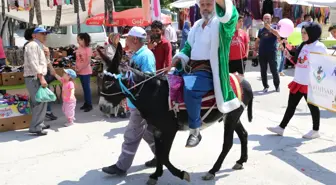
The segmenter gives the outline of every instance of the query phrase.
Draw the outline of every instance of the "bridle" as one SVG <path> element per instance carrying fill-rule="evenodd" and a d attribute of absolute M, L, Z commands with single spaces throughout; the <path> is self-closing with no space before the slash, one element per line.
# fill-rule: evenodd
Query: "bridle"
<path fill-rule="evenodd" d="M 100 92 L 101 95 L 106 96 L 113 96 L 123 94 L 127 94 L 131 96 L 135 101 L 136 99 L 135 97 L 139 95 L 143 88 L 145 83 L 154 78 L 164 73 L 165 73 L 166 69 L 168 69 L 168 67 L 156 71 L 156 75 L 152 76 L 148 78 L 144 78 L 146 79 L 142 81 L 137 84 L 133 85 L 132 87 L 128 88 L 123 84 L 122 79 L 122 74 L 117 74 L 119 75 L 113 74 L 104 70 L 103 74 L 107 76 L 113 77 L 118 80 L 121 90 L 120 92 L 114 93 L 109 94 L 107 93 Z M 136 92 L 135 96 L 129 91 L 133 89 L 134 89 L 139 86 L 141 86 L 141 87 L 137 93 Z M 132 78 L 133 73 L 132 71 L 130 76 L 129 74 L 129 78 Z"/>

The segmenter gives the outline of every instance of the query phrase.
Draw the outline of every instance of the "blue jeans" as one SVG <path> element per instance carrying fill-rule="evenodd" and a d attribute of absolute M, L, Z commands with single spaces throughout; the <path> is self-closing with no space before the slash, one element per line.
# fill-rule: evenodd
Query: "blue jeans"
<path fill-rule="evenodd" d="M 204 71 L 199 71 L 194 73 L 188 74 L 183 74 L 184 84 L 184 100 L 186 105 L 188 116 L 189 127 L 192 129 L 195 129 L 200 127 L 202 123 L 201 116 L 201 104 L 203 96 L 207 94 L 210 91 L 214 89 L 213 84 L 213 78 L 211 73 Z"/>
<path fill-rule="evenodd" d="M 51 112 L 51 104 L 50 101 L 47 105 L 47 112 Z"/>
<path fill-rule="evenodd" d="M 284 68 L 286 57 L 285 59 L 284 53 L 282 50 L 281 55 L 281 59 L 278 66 L 278 72 L 282 72 Z"/>
<path fill-rule="evenodd" d="M 90 86 L 90 76 L 92 75 L 78 75 L 80 79 L 84 94 L 84 99 L 86 104 L 90 106 L 92 105 L 91 91 Z"/>

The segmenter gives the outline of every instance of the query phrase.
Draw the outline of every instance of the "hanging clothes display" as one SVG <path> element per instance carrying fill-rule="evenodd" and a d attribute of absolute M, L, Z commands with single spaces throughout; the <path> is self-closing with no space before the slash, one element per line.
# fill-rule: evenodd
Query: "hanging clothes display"
<path fill-rule="evenodd" d="M 282 8 L 274 8 L 274 16 L 272 17 L 279 17 L 277 18 L 282 19 L 283 15 L 283 13 Z"/>
<path fill-rule="evenodd" d="M 42 25 L 42 18 L 41 9 L 40 0 L 35 0 L 34 3 L 36 16 L 37 22 L 38 25 Z"/>
<path fill-rule="evenodd" d="M 292 9 L 291 5 L 287 4 L 289 3 L 284 3 L 283 12 L 283 18 L 293 19 L 292 18 Z"/>
<path fill-rule="evenodd" d="M 250 9 L 251 14 L 252 12 L 253 19 L 259 20 L 262 19 L 260 4 L 260 1 L 258 0 L 247 0 L 249 1 Z"/>
<path fill-rule="evenodd" d="M 59 5 L 57 7 L 55 21 L 54 27 L 57 28 L 59 28 L 62 14 L 62 7 L 63 6 Z"/>
<path fill-rule="evenodd" d="M 303 11 L 302 10 L 302 6 L 300 5 L 294 5 L 293 8 L 294 16 L 294 20 L 296 20 L 302 17 Z"/>
<path fill-rule="evenodd" d="M 244 18 L 243 28 L 246 29 L 250 29 L 252 25 L 252 16 L 248 15 L 245 15 Z"/>
<path fill-rule="evenodd" d="M 5 7 L 6 6 L 2 6 L 2 17 L 4 21 L 5 15 L 5 10 L 6 12 Z M 1 4 L 4 5 L 5 4 L 5 0 L 1 0 Z"/>
<path fill-rule="evenodd" d="M 196 3 L 195 8 L 195 22 L 203 17 L 201 15 L 200 13 L 200 9 L 198 5 Z"/>
<path fill-rule="evenodd" d="M 195 21 L 195 6 L 193 6 L 189 8 L 189 14 L 191 25 L 192 27 Z"/>
<path fill-rule="evenodd" d="M 262 13 L 262 17 L 264 14 L 268 14 L 267 13 L 272 15 L 272 17 L 274 13 L 273 2 L 272 0 L 264 0 L 263 2 Z"/>

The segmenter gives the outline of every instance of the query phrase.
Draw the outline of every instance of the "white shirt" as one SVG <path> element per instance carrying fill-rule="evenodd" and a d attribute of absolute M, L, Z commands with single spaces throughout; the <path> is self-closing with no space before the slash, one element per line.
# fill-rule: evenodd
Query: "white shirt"
<path fill-rule="evenodd" d="M 195 33 L 193 35 L 196 37 L 194 43 L 192 47 L 190 59 L 195 60 L 210 60 L 210 56 L 211 40 L 211 25 L 212 21 L 208 21 L 210 22 L 203 28 L 202 29 L 202 24 L 199 24 L 197 27 L 193 28 Z"/>
<path fill-rule="evenodd" d="M 318 41 L 316 41 L 313 43 L 304 45 L 300 53 L 296 63 L 295 68 L 294 81 L 302 85 L 308 85 L 309 81 L 309 76 L 310 68 L 309 66 L 310 52 L 316 52 L 325 54 L 327 53 L 327 49 L 325 45 L 322 43 Z"/>
<path fill-rule="evenodd" d="M 168 25 L 165 30 L 165 34 L 164 35 L 169 42 L 177 42 L 177 37 L 176 30 L 170 25 Z"/>
<path fill-rule="evenodd" d="M 37 74 L 39 74 L 46 75 L 47 73 L 48 68 L 47 67 L 50 62 L 45 55 L 43 48 L 43 44 L 38 41 L 39 40 L 35 40 L 30 42 L 25 46 L 24 51 L 24 77 L 34 76 L 35 78 Z"/>

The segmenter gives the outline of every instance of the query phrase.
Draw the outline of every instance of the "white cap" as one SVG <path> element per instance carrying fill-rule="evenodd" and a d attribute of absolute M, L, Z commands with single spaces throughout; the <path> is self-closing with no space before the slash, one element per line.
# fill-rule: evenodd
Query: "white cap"
<path fill-rule="evenodd" d="M 132 36 L 140 38 L 145 38 L 147 37 L 147 33 L 146 32 L 143 28 L 135 26 L 133 27 L 132 27 L 130 31 L 126 34 L 124 35 L 127 36 Z"/>

